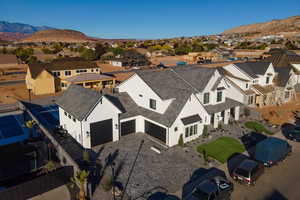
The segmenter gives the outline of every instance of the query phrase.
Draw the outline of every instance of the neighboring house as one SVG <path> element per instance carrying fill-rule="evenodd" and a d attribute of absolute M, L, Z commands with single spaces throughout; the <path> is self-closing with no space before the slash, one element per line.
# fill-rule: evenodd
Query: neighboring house
<path fill-rule="evenodd" d="M 15 68 L 19 65 L 18 60 L 16 56 L 12 54 L 0 54 L 0 75 L 4 75 L 6 70 L 9 68 Z"/>
<path fill-rule="evenodd" d="M 187 66 L 185 67 L 175 67 L 172 69 L 157 71 L 150 70 L 137 72 L 117 87 L 118 93 L 110 95 L 106 94 L 102 95 L 94 91 L 82 88 L 72 85 L 57 102 L 59 106 L 60 124 L 75 138 L 85 147 L 88 148 L 111 141 L 115 141 L 126 135 L 138 132 L 142 132 L 147 134 L 164 145 L 170 147 L 178 144 L 179 139 L 182 134 L 184 143 L 198 138 L 203 132 L 204 125 L 210 125 L 216 128 L 221 124 L 228 124 L 230 120 L 238 120 L 240 108 L 242 104 L 230 98 L 227 89 L 229 86 L 217 69 L 194 66 Z M 97 98 L 101 100 L 102 104 L 97 102 Z"/>
<path fill-rule="evenodd" d="M 86 88 L 95 89 L 101 89 L 110 88 L 110 89 L 115 87 L 116 82 L 116 78 L 114 76 L 95 73 L 85 73 L 77 75 L 64 79 L 61 80 L 61 89 L 64 90 L 65 90 L 72 84 L 80 85 Z"/>
<path fill-rule="evenodd" d="M 64 58 L 56 60 L 50 63 L 39 63 L 29 64 L 26 76 L 26 82 L 27 88 L 31 90 L 35 95 L 52 94 L 59 91 L 66 85 L 60 81 L 74 76 L 86 73 L 91 73 L 100 74 L 100 68 L 94 62 L 88 61 L 83 60 L 79 58 Z"/>
<path fill-rule="evenodd" d="M 107 97 L 107 96 L 93 90 L 87 89 L 77 85 L 71 85 L 67 91 L 56 101 L 59 107 L 59 116 L 60 124 L 63 128 L 67 130 L 70 135 L 74 138 L 85 148 L 90 148 L 97 145 L 108 142 L 113 141 L 119 140 L 119 131 L 118 127 L 119 121 L 118 115 L 122 112 Z"/>
<path fill-rule="evenodd" d="M 263 106 L 276 104 L 285 102 L 290 100 L 294 95 L 290 86 L 294 81 L 288 81 L 293 74 L 288 71 L 284 71 L 275 70 L 272 63 L 268 62 L 245 62 L 243 63 L 236 63 L 224 66 L 222 72 L 230 83 L 232 87 L 229 88 L 230 93 L 233 94 L 234 99 L 246 105 L 251 106 L 256 106 L 260 107 Z M 288 89 L 291 93 L 288 97 L 284 95 Z"/>
<path fill-rule="evenodd" d="M 124 67 L 129 66 L 129 61 L 127 59 L 119 58 L 115 58 L 111 60 L 110 59 L 110 64 L 113 66 Z"/>
<path fill-rule="evenodd" d="M 280 49 L 274 49 L 269 51 L 270 56 L 265 59 L 265 60 L 273 63 L 274 67 L 283 68 L 292 68 L 295 74 L 297 84 L 300 84 L 300 55 L 298 55 L 295 53 L 294 52 Z"/>

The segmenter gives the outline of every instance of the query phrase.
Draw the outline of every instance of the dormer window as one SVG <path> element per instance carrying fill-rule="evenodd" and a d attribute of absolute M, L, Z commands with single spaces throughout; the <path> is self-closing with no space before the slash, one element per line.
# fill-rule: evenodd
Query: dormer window
<path fill-rule="evenodd" d="M 210 103 L 209 102 L 209 93 L 207 92 L 208 93 L 204 93 L 203 99 L 203 103 L 206 104 Z"/>
<path fill-rule="evenodd" d="M 156 108 L 156 100 L 152 99 L 150 99 L 149 104 L 149 106 L 150 108 L 155 110 Z"/>

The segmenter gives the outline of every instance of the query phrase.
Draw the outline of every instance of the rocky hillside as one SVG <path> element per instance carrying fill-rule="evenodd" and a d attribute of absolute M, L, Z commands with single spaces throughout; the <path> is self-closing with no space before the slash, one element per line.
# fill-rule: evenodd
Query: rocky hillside
<path fill-rule="evenodd" d="M 23 39 L 31 35 L 31 34 L 22 33 L 18 33 L 4 32 L 0 32 L 0 40 L 5 41 L 14 41 L 18 40 Z"/>
<path fill-rule="evenodd" d="M 247 25 L 240 26 L 236 28 L 231 29 L 224 32 L 221 34 L 235 34 L 233 33 L 260 35 L 276 34 L 289 33 L 296 33 L 294 34 L 300 33 L 300 15 L 298 16 L 290 17 L 285 19 L 279 20 L 274 20 L 267 22 L 263 23 L 259 23 Z"/>
<path fill-rule="evenodd" d="M 51 30 L 46 30 L 40 31 L 35 33 L 30 36 L 20 40 L 19 42 L 23 43 L 32 42 L 68 42 L 70 43 L 75 42 L 73 43 L 93 41 L 96 39 L 93 39 L 78 31 L 70 30 L 53 29 Z"/>

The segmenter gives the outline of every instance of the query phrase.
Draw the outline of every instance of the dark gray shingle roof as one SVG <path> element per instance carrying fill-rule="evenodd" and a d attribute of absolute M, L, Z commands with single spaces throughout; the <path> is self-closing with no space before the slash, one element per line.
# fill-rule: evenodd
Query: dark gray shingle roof
<path fill-rule="evenodd" d="M 170 127 L 176 119 L 185 104 L 189 98 L 190 97 L 190 93 L 185 92 L 181 93 L 181 98 L 175 99 L 170 105 L 167 109 L 164 114 L 161 114 L 142 107 L 138 106 L 126 92 L 122 92 L 124 93 L 114 94 L 115 97 L 118 98 L 125 110 L 125 112 L 121 114 L 119 118 L 124 119 L 140 115 L 157 122 L 168 127 Z"/>
<path fill-rule="evenodd" d="M 233 108 L 234 107 L 243 105 L 243 104 L 232 99 L 228 98 L 226 98 L 225 102 L 214 105 L 209 105 L 205 106 L 205 109 L 209 112 L 207 113 L 211 114 L 223 111 L 227 109 Z"/>
<path fill-rule="evenodd" d="M 246 73 L 251 77 L 253 78 L 257 78 L 257 75 L 264 75 L 270 64 L 270 62 L 245 62 L 243 63 L 234 63 L 234 65 L 238 67 L 240 69 Z"/>
<path fill-rule="evenodd" d="M 101 99 L 102 95 L 98 92 L 88 89 L 86 89 L 81 86 L 75 85 L 71 85 L 64 93 L 61 97 L 56 100 L 56 103 L 64 110 L 72 115 L 77 119 L 80 121 L 82 121 L 98 102 Z"/>
<path fill-rule="evenodd" d="M 277 71 L 278 75 L 276 82 L 276 85 L 281 87 L 285 87 L 290 78 L 290 73 L 292 69 L 291 67 L 274 67 L 276 73 Z"/>

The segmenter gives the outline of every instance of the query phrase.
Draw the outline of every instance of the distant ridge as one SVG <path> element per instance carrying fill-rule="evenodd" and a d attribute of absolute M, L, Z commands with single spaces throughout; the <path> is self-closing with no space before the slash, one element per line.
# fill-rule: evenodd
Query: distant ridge
<path fill-rule="evenodd" d="M 79 43 L 96 41 L 96 39 L 87 36 L 83 33 L 78 31 L 72 30 L 55 29 L 51 29 L 49 30 L 45 30 L 39 31 L 19 41 L 21 43 L 28 43 L 47 42 L 60 42 L 75 43 Z"/>
<path fill-rule="evenodd" d="M 30 34 L 34 33 L 38 31 L 45 30 L 54 29 L 54 28 L 46 26 L 33 26 L 28 24 L 18 23 L 12 23 L 5 21 L 0 21 L 0 32 L 17 33 Z"/>
<path fill-rule="evenodd" d="M 222 34 L 228 35 L 229 34 L 233 34 L 237 33 L 242 34 L 254 34 L 258 35 L 277 34 L 288 33 L 295 34 L 299 34 L 300 32 L 300 15 L 296 16 L 295 16 L 279 20 L 273 20 L 268 22 L 251 24 L 247 25 L 243 25 L 235 28 L 224 31 Z"/>

